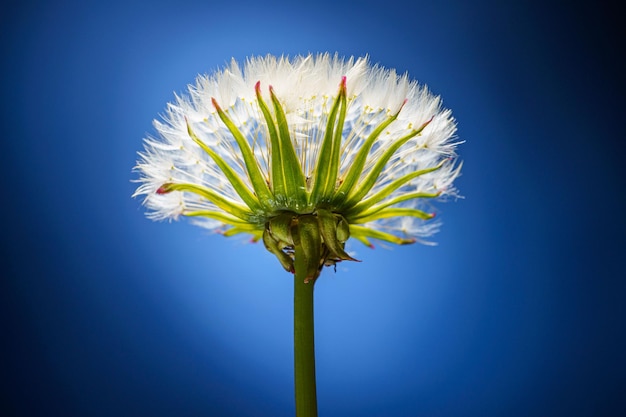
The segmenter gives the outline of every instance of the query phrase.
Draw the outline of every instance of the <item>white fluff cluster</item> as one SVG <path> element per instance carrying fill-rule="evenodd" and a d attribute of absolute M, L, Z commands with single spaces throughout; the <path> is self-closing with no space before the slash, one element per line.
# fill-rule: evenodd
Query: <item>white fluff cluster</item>
<path fill-rule="evenodd" d="M 316 164 L 330 109 L 337 94 L 342 77 L 346 77 L 348 106 L 344 125 L 339 179 L 351 165 L 357 152 L 373 129 L 390 116 L 399 112 L 397 119 L 388 126 L 371 149 L 362 176 L 366 176 L 389 145 L 409 132 L 428 123 L 422 132 L 404 144 L 386 165 L 375 185 L 365 198 L 374 194 L 392 181 L 408 173 L 444 164 L 440 169 L 417 177 L 388 196 L 386 201 L 413 192 L 440 193 L 440 197 L 456 194 L 452 183 L 460 172 L 460 164 L 456 164 L 455 122 L 449 110 L 442 108 L 440 98 L 431 94 L 427 88 L 394 71 L 370 64 L 367 57 L 344 59 L 326 54 L 293 57 L 250 57 L 242 67 L 233 60 L 229 66 L 210 75 L 199 76 L 187 93 L 168 105 L 162 121 L 154 121 L 157 136 L 145 139 L 145 151 L 141 153 L 137 168 L 140 173 L 139 186 L 134 196 L 143 196 L 150 217 L 154 219 L 174 219 L 190 210 L 221 210 L 212 203 L 193 193 L 175 192 L 160 194 L 156 192 L 164 183 L 180 183 L 197 184 L 218 192 L 227 199 L 243 204 L 242 200 L 214 161 L 188 135 L 187 123 L 201 140 L 229 163 L 251 187 L 239 148 L 231 133 L 220 119 L 212 102 L 214 98 L 249 141 L 262 172 L 269 182 L 270 150 L 266 124 L 257 102 L 255 86 L 259 81 L 265 102 L 270 102 L 269 85 L 285 110 L 292 140 L 306 178 L 310 177 Z M 436 231 L 436 224 L 411 217 L 394 217 L 378 220 L 364 226 L 391 233 L 414 237 L 428 236 Z M 219 231 L 223 226 L 217 219 L 195 219 L 209 229 Z M 418 209 L 424 199 L 411 199 L 398 205 Z"/>

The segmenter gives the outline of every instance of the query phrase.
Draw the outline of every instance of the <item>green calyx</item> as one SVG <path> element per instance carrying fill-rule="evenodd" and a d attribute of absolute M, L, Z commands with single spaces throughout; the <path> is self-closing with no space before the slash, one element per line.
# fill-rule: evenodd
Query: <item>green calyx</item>
<path fill-rule="evenodd" d="M 306 268 L 305 281 L 311 281 L 316 279 L 322 267 L 332 265 L 343 260 L 358 261 L 344 251 L 345 243 L 350 238 L 350 226 L 344 217 L 339 214 L 322 209 L 309 214 L 299 214 L 292 212 L 283 212 L 267 221 L 263 234 L 263 241 L 267 250 L 276 256 L 286 271 L 295 273 L 295 257 L 297 253 L 301 253 L 304 259 L 301 263 Z"/>
<path fill-rule="evenodd" d="M 346 241 L 352 237 L 371 247 L 370 238 L 397 244 L 408 244 L 416 241 L 375 229 L 365 224 L 392 217 L 410 216 L 425 220 L 431 219 L 435 215 L 418 210 L 393 206 L 413 199 L 434 198 L 440 195 L 439 191 L 427 192 L 412 192 L 389 198 L 392 194 L 420 176 L 440 169 L 444 163 L 405 175 L 390 182 L 372 195 L 370 191 L 375 187 L 387 164 L 402 147 L 426 128 L 433 118 L 417 128 L 408 128 L 406 134 L 385 145 L 385 150 L 373 161 L 370 152 L 383 133 L 397 119 L 402 108 L 381 121 L 364 140 L 347 169 L 341 173 L 343 130 L 350 101 L 347 96 L 346 77 L 342 77 L 337 94 L 330 102 L 326 111 L 325 128 L 317 152 L 316 163 L 307 177 L 303 171 L 301 149 L 297 150 L 287 119 L 287 112 L 270 85 L 268 102 L 262 97 L 260 81 L 255 85 L 256 101 L 264 125 L 268 148 L 267 170 L 263 169 L 253 148 L 253 140 L 245 136 L 229 113 L 229 109 L 222 109 L 216 100 L 212 100 L 217 116 L 234 138 L 234 149 L 241 157 L 243 178 L 240 170 L 234 169 L 217 149 L 213 149 L 201 140 L 187 120 L 187 134 L 202 149 L 221 171 L 241 201 L 235 201 L 206 186 L 187 183 L 165 183 L 157 191 L 158 195 L 176 191 L 194 194 L 212 203 L 217 209 L 209 210 L 183 210 L 183 215 L 209 218 L 223 223 L 226 227 L 222 232 L 226 237 L 242 233 L 252 235 L 254 241 L 262 239 L 266 249 L 275 255 L 286 271 L 295 272 L 295 265 L 304 265 L 306 280 L 314 280 L 324 265 L 333 265 L 343 260 L 356 261 L 344 251 Z M 295 262 L 295 256 L 300 256 L 302 262 Z"/>

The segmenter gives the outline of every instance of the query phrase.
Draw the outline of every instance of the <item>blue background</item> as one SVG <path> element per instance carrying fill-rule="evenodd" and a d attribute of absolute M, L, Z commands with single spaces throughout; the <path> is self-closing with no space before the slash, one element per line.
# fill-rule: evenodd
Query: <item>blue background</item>
<path fill-rule="evenodd" d="M 2 149 L 0 153 L 2 236 L 1 343 L 2 407 L 10 416 L 293 416 L 292 335 L 292 281 L 264 247 L 210 234 L 185 222 L 157 224 L 146 219 L 140 201 L 129 198 L 134 189 L 132 168 L 153 119 L 200 73 L 212 72 L 233 57 L 335 51 L 343 55 L 370 55 L 372 61 L 407 72 L 441 96 L 458 120 L 464 171 L 457 183 L 465 199 L 438 205 L 444 229 L 435 237 L 439 245 L 368 249 L 356 243 L 351 246 L 363 261 L 325 270 L 316 287 L 316 344 L 320 416 L 600 416 L 626 413 L 626 350 L 624 250 L 626 246 L 624 143 L 624 46 L 618 11 L 574 4 L 560 10 L 548 2 L 360 2 L 358 6 L 341 1 L 289 3 L 116 1 L 100 2 L 10 2 L 0 7 Z"/>

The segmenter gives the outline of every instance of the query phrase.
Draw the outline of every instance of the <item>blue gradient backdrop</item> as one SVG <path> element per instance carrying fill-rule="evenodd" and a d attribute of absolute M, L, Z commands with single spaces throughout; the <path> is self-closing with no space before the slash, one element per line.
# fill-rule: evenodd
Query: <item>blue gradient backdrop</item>
<path fill-rule="evenodd" d="M 342 55 L 370 55 L 372 61 L 407 72 L 441 96 L 458 120 L 464 171 L 457 184 L 466 199 L 438 205 L 444 224 L 436 247 L 413 246 L 371 250 L 353 243 L 361 262 L 324 271 L 316 289 L 316 333 L 320 416 L 606 416 L 626 413 L 625 273 L 624 136 L 624 87 L 623 40 L 617 10 L 571 5 L 562 10 L 545 2 L 360 2 L 358 6 L 344 1 L 289 3 L 120 1 L 103 2 L 10 2 L 0 6 L 2 119 L 1 188 L 3 228 L 1 314 L 2 416 L 293 416 L 292 335 L 292 282 L 262 246 L 212 235 L 185 222 L 156 224 L 146 219 L 139 201 L 129 198 L 134 189 L 131 170 L 154 117 L 199 74 L 221 67 L 232 57 L 334 51 Z"/>

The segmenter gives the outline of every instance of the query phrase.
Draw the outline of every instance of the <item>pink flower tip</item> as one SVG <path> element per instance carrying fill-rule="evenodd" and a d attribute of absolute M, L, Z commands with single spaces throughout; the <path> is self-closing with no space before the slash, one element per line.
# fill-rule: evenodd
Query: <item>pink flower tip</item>
<path fill-rule="evenodd" d="M 221 109 L 221 108 L 218 103 L 216 99 L 213 96 L 211 99 L 212 103 L 217 111 L 220 111 Z"/>
<path fill-rule="evenodd" d="M 156 190 L 156 193 L 161 195 L 169 193 L 171 191 L 170 189 L 170 185 L 172 184 L 166 183 L 162 185 Z"/>
<path fill-rule="evenodd" d="M 403 108 L 406 104 L 408 102 L 408 98 L 405 98 L 401 105 L 400 106 L 397 112 L 396 111 L 396 116 L 401 112 Z"/>

